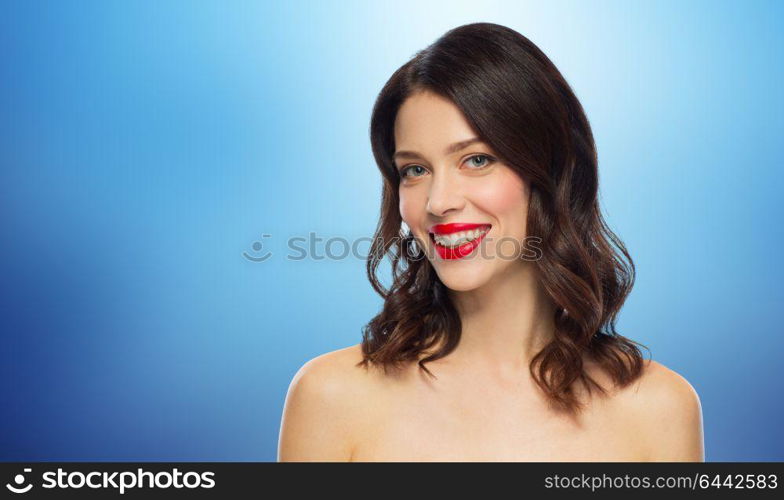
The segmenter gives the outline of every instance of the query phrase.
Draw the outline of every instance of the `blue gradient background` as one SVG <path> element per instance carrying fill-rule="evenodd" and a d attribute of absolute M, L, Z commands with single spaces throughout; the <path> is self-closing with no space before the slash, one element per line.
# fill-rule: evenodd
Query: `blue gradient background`
<path fill-rule="evenodd" d="M 703 406 L 707 457 L 710 461 L 784 460 L 782 338 L 781 196 L 784 180 L 781 150 L 784 4 L 777 2 L 466 2 L 375 4 L 356 2 L 52 2 L 16 2 L 0 6 L 0 397 L 0 460 L 274 460 L 283 401 L 292 376 L 308 358 L 359 342 L 361 329 L 382 304 L 366 280 L 362 260 L 289 261 L 286 238 L 315 232 L 323 238 L 372 236 L 379 207 L 380 179 L 372 159 L 367 131 L 373 100 L 390 73 L 448 29 L 468 22 L 487 21 L 508 25 L 532 39 L 559 67 L 584 105 L 596 137 L 600 160 L 601 200 L 610 225 L 624 239 L 638 267 L 638 281 L 620 318 L 619 331 L 651 347 L 653 358 L 684 375 L 700 394 Z M 269 260 L 255 264 L 241 255 L 274 252 Z"/>

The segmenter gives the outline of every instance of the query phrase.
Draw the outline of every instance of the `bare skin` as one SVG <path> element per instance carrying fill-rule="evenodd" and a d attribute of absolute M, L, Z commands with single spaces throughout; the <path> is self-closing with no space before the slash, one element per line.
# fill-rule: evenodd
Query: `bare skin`
<path fill-rule="evenodd" d="M 531 379 L 509 380 L 488 374 L 478 375 L 444 359 L 427 365 L 438 379 L 432 380 L 412 363 L 396 374 L 354 366 L 361 358 L 360 346 L 356 345 L 319 356 L 304 365 L 294 378 L 285 405 L 278 452 L 279 461 L 704 461 L 700 400 L 689 383 L 679 375 L 654 361 L 648 362 L 643 377 L 625 388 L 612 390 L 607 398 L 595 394 L 580 417 L 570 417 L 551 410 Z M 608 383 L 607 378 L 591 367 L 599 382 Z"/>
<path fill-rule="evenodd" d="M 446 357 L 426 365 L 438 379 L 432 379 L 411 362 L 397 373 L 354 366 L 363 358 L 357 345 L 322 355 L 306 363 L 293 378 L 285 403 L 277 458 L 284 461 L 700 461 L 704 459 L 700 401 L 695 391 L 683 377 L 655 362 L 648 363 L 641 378 L 625 388 L 618 388 L 588 359 L 584 360 L 588 374 L 608 390 L 608 396 L 582 394 L 586 407 L 580 415 L 571 416 L 552 410 L 528 371 L 532 357 L 553 338 L 555 306 L 542 286 L 534 262 L 511 258 L 509 249 L 489 242 L 520 241 L 525 237 L 530 187 L 481 140 L 454 103 L 427 92 L 411 95 L 400 107 L 395 124 L 396 163 L 402 177 L 399 189 L 401 218 L 410 228 L 448 291 L 461 319 L 461 341 L 455 350 Z M 480 258 L 449 260 L 439 258 L 427 231 L 433 224 L 454 222 L 491 224 Z"/>

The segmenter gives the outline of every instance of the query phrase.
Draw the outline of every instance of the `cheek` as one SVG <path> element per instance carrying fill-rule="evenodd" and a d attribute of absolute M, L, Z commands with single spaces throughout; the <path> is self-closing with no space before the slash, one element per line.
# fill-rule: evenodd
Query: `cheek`
<path fill-rule="evenodd" d="M 406 224 L 413 228 L 419 224 L 420 220 L 424 215 L 425 207 L 425 203 L 416 192 L 416 190 L 407 189 L 399 190 L 399 210 L 401 217 Z"/>
<path fill-rule="evenodd" d="M 524 233 L 528 207 L 529 195 L 527 184 L 510 169 L 505 169 L 502 175 L 495 176 L 486 183 L 478 184 L 475 192 L 476 200 L 482 200 L 482 209 L 499 220 L 504 227 L 504 233 Z"/>
<path fill-rule="evenodd" d="M 529 197 L 526 184 L 512 170 L 506 170 L 503 175 L 496 176 L 491 185 L 485 186 L 486 190 L 482 195 L 486 203 L 483 208 L 500 223 L 500 228 L 496 235 L 497 241 L 491 252 L 492 255 L 506 256 L 508 258 L 520 254 L 522 242 L 527 234 L 526 222 Z"/>

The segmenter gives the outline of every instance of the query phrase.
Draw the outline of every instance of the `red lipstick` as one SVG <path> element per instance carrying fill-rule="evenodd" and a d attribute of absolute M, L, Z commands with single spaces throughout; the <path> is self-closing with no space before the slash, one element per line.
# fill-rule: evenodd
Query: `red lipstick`
<path fill-rule="evenodd" d="M 467 231 L 479 228 L 490 227 L 490 224 L 459 223 L 450 223 L 446 224 L 436 224 L 430 227 L 429 230 L 430 233 L 441 234 L 450 234 L 456 232 L 463 231 Z"/>
<path fill-rule="evenodd" d="M 460 259 L 472 253 L 475 248 L 481 243 L 487 233 L 487 231 L 475 239 L 465 243 L 457 247 L 448 247 L 435 242 L 431 235 L 432 240 L 440 257 L 446 260 Z M 450 223 L 448 224 L 436 224 L 430 227 L 429 232 L 433 234 L 445 235 L 463 231 L 470 231 L 476 229 L 490 229 L 491 225 L 487 224 L 461 223 Z"/>

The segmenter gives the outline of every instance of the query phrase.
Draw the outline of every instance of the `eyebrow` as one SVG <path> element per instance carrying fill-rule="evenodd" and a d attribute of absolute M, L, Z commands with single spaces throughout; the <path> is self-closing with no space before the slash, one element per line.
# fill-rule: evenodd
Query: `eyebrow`
<path fill-rule="evenodd" d="M 457 152 L 475 143 L 479 143 L 483 142 L 480 138 L 474 137 L 461 141 L 457 142 L 447 147 L 444 152 L 445 155 L 449 155 Z M 396 151 L 393 155 L 393 161 L 400 158 L 405 159 L 423 159 L 421 155 L 415 152 L 409 151 Z"/>

